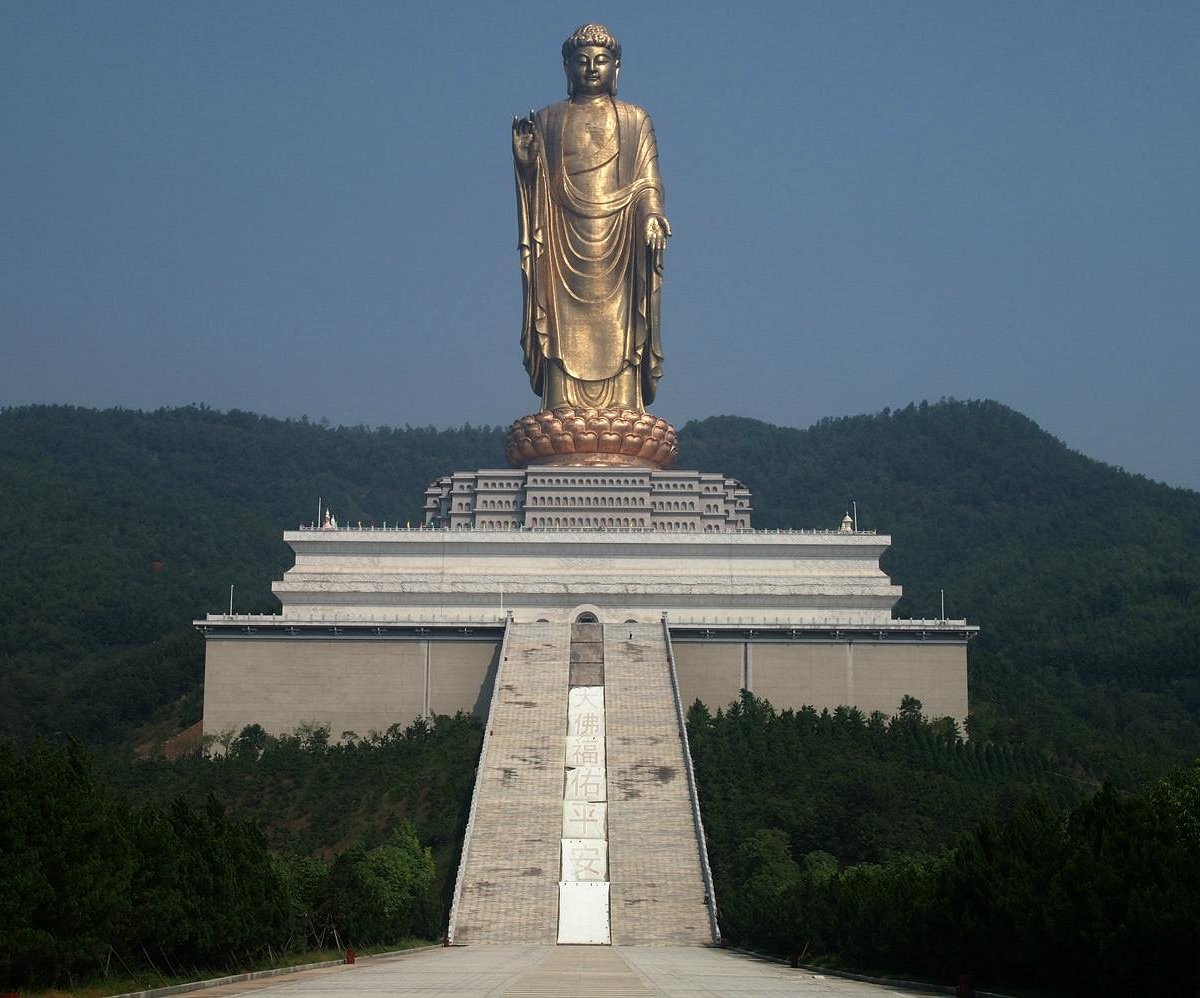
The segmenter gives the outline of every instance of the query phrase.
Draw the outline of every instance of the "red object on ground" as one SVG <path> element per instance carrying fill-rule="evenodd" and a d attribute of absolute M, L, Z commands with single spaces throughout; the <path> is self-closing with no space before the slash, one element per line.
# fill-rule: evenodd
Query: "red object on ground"
<path fill-rule="evenodd" d="M 356 955 L 353 948 L 347 948 L 345 959 L 345 963 L 349 965 L 355 964 L 356 960 Z"/>

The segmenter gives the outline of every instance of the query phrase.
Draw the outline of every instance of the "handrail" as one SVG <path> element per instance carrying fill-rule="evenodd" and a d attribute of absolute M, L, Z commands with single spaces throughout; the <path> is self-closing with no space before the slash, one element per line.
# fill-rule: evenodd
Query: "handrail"
<path fill-rule="evenodd" d="M 468 821 L 464 835 L 453 898 L 446 933 L 446 944 L 451 945 L 454 939 L 458 909 L 461 902 L 469 850 L 482 782 L 486 773 L 486 760 L 492 732 L 491 723 L 491 713 L 498 701 L 512 622 L 511 612 L 507 620 L 498 656 L 496 675 L 484 730 L 484 734 L 469 811 Z"/>
<path fill-rule="evenodd" d="M 685 767 L 704 883 L 712 936 L 714 943 L 720 945 L 722 941 L 719 925 L 715 890 L 707 852 L 706 838 L 701 815 L 697 788 L 686 725 L 686 720 L 681 701 L 675 662 L 666 615 L 664 612 L 661 621 L 673 695 L 682 742 Z"/>

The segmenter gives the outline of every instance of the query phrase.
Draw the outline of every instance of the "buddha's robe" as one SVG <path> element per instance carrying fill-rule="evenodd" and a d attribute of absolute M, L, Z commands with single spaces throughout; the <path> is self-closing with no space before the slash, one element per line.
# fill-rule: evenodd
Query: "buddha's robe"
<path fill-rule="evenodd" d="M 663 367 L 658 323 L 663 254 L 646 248 L 645 223 L 650 216 L 664 213 L 653 123 L 645 111 L 634 105 L 605 96 L 576 103 L 565 101 L 542 109 L 534 116 L 538 156 L 530 169 L 516 168 L 521 263 L 524 287 L 523 352 L 532 388 L 548 410 L 560 405 L 631 408 L 642 411 L 654 398 Z"/>

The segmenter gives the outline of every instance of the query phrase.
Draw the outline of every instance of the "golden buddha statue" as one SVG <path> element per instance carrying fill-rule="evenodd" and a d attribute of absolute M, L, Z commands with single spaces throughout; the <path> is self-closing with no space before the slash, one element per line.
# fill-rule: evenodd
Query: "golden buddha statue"
<path fill-rule="evenodd" d="M 619 43 L 603 25 L 587 24 L 577 29 L 561 46 L 569 98 L 512 121 L 512 141 L 518 200 L 519 240 L 524 297 L 521 343 L 532 390 L 541 397 L 543 414 L 556 412 L 568 418 L 595 410 L 610 420 L 623 414 L 644 414 L 655 396 L 662 369 L 659 316 L 663 255 L 671 229 L 665 214 L 653 124 L 645 110 L 616 98 L 621 52 Z"/>

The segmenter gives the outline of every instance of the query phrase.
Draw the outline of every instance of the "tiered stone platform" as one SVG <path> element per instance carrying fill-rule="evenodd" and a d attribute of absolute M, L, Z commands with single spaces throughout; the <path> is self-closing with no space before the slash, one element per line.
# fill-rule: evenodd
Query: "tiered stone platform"
<path fill-rule="evenodd" d="M 587 614 L 603 623 L 669 623 L 684 702 L 699 698 L 715 709 L 748 689 L 782 707 L 851 705 L 893 714 L 905 693 L 921 698 L 928 714 L 964 721 L 967 708 L 966 643 L 978 629 L 961 620 L 900 620 L 891 613 L 902 592 L 878 565 L 891 539 L 868 531 L 755 531 L 723 518 L 720 530 L 660 529 L 643 504 L 639 527 L 472 526 L 492 511 L 475 498 L 463 524 L 410 528 L 304 529 L 284 533 L 296 563 L 274 587 L 282 612 L 268 615 L 211 614 L 194 623 L 207 636 L 204 731 L 213 736 L 256 723 L 273 732 L 290 732 L 303 723 L 329 723 L 332 733 L 381 731 L 421 714 L 488 709 L 505 621 L 567 623 Z M 610 471 L 599 477 L 615 484 L 596 488 L 595 500 L 629 497 L 630 480 Z M 747 504 L 732 490 L 721 495 L 736 519 Z M 688 483 L 702 489 L 705 478 L 693 474 Z M 655 495 L 646 479 L 644 500 Z"/>

